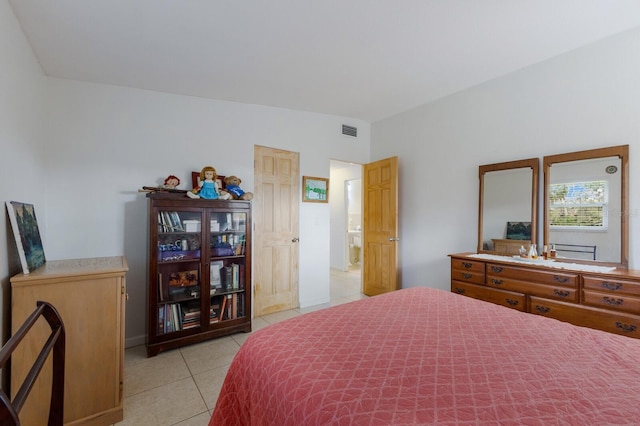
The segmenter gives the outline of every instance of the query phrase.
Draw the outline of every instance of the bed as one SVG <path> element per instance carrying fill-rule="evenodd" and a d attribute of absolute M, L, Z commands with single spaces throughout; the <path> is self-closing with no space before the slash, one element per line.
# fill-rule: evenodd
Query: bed
<path fill-rule="evenodd" d="M 525 313 L 440 290 L 425 288 L 410 288 L 314 312 L 269 326 L 252 334 L 238 352 L 229 369 L 209 425 L 411 425 L 415 424 L 462 425 L 520 424 L 535 425 L 631 425 L 640 422 L 640 340 L 575 326 L 552 319 Z"/>

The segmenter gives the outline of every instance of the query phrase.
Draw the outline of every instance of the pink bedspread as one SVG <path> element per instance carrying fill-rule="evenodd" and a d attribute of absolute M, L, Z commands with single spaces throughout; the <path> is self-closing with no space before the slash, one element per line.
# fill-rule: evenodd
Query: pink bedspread
<path fill-rule="evenodd" d="M 537 425 L 640 425 L 640 340 L 579 327 L 543 317 L 528 314 L 440 290 L 412 288 L 311 313 L 267 327 L 254 333 L 240 349 L 228 372 L 209 425 L 405 425 L 409 424 L 468 425 L 516 424 Z"/>

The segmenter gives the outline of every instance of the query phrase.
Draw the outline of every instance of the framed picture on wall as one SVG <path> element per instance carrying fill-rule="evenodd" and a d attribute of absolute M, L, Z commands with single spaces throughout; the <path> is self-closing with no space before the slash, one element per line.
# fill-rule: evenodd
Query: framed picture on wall
<path fill-rule="evenodd" d="M 18 251 L 19 256 L 24 274 L 28 274 L 44 264 L 46 260 L 37 222 L 34 206 L 31 204 L 14 201 L 7 201 L 6 204 Z"/>
<path fill-rule="evenodd" d="M 303 183 L 302 187 L 303 193 L 303 202 L 311 202 L 328 203 L 329 189 L 329 179 L 325 178 L 315 177 L 303 176 Z"/>

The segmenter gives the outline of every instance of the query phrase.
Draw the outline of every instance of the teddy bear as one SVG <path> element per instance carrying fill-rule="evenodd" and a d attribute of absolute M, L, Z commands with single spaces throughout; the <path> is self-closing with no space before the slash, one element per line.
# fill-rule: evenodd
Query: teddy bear
<path fill-rule="evenodd" d="M 240 187 L 241 179 L 236 176 L 229 176 L 224 179 L 225 184 L 224 188 L 220 190 L 221 194 L 225 193 L 230 195 L 231 199 L 238 200 L 249 200 L 253 199 L 253 193 L 243 191 Z"/>

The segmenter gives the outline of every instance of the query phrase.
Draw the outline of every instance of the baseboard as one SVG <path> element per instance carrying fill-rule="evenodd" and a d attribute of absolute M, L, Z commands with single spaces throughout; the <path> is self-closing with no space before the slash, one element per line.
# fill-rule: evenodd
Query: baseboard
<path fill-rule="evenodd" d="M 130 338 L 125 338 L 125 349 L 130 348 L 136 346 L 144 345 L 146 342 L 146 335 L 141 335 L 143 336 L 138 336 Z"/>

